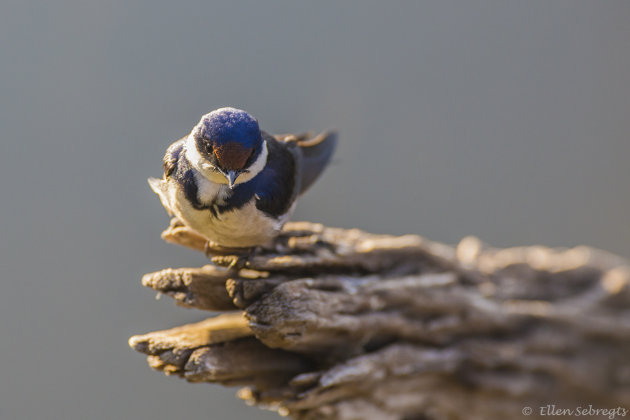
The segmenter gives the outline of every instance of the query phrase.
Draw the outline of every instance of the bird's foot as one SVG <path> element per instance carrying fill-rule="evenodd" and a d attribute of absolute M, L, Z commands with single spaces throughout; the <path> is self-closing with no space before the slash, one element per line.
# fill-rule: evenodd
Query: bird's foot
<path fill-rule="evenodd" d="M 211 241 L 208 241 L 205 246 L 204 252 L 207 257 L 211 259 L 212 262 L 218 265 L 223 266 L 229 269 L 238 271 L 246 266 L 249 257 L 253 254 L 254 248 L 239 248 L 225 247 L 217 244 Z"/>

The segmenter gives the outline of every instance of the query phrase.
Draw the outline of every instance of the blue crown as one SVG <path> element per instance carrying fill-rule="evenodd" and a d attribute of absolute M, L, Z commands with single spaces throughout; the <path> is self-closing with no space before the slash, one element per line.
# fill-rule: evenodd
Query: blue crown
<path fill-rule="evenodd" d="M 218 146 L 224 145 L 233 142 L 238 143 L 248 149 L 255 148 L 262 140 L 262 135 L 257 120 L 245 111 L 229 107 L 225 107 L 213 111 L 203 116 L 200 122 L 200 135 Z"/>

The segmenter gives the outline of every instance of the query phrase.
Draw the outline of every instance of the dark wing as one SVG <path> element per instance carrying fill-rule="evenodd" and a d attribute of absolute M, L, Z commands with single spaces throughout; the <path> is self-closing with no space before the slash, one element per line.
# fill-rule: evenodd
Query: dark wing
<path fill-rule="evenodd" d="M 326 167 L 330 160 L 334 152 L 337 141 L 337 134 L 333 131 L 325 131 L 314 137 L 308 133 L 299 135 L 285 135 L 282 140 L 288 144 L 292 143 L 296 144 L 301 155 L 301 173 L 299 194 L 303 194 L 317 179 Z"/>
<path fill-rule="evenodd" d="M 296 197 L 299 186 L 299 180 L 297 176 L 299 165 L 299 154 L 295 145 L 283 144 L 263 131 L 263 135 L 267 143 L 268 153 L 267 163 L 262 171 L 255 179 L 256 203 L 256 207 L 260 210 L 275 218 L 282 216 L 288 212 Z M 250 183 L 242 184 L 244 188 Z"/>
<path fill-rule="evenodd" d="M 187 137 L 183 137 L 170 145 L 167 150 L 165 154 L 163 159 L 164 177 L 166 178 L 173 174 L 177 169 L 177 164 L 179 157 L 182 152 Z"/>
<path fill-rule="evenodd" d="M 295 134 L 296 133 L 276 134 L 272 136 L 280 142 L 297 142 L 304 141 L 308 139 L 314 137 L 315 133 L 311 131 L 303 133 Z"/>

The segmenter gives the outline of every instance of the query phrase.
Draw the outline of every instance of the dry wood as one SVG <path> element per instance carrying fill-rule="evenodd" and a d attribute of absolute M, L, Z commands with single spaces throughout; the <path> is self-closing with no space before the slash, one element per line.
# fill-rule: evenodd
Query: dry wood
<path fill-rule="evenodd" d="M 558 407 L 630 408 L 630 267 L 627 261 L 605 252 L 585 247 L 566 249 L 535 247 L 494 249 L 469 236 L 454 248 L 412 235 L 397 237 L 291 222 L 272 246 L 256 249 L 248 256 L 212 255 L 213 264 L 198 268 L 168 269 L 146 275 L 142 284 L 173 297 L 181 305 L 214 311 L 237 311 L 198 323 L 130 338 L 131 347 L 148 355 L 150 366 L 190 380 L 249 386 L 238 393 L 241 398 L 298 419 L 492 419 L 521 418 L 524 406 L 535 409 L 531 419 L 540 416 L 539 407 L 554 404 Z M 162 235 L 166 240 L 213 255 L 205 240 L 174 221 Z"/>

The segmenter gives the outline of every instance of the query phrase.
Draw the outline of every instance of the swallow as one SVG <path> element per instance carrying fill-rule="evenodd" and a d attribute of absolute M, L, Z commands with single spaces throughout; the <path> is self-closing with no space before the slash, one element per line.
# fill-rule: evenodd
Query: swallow
<path fill-rule="evenodd" d="M 327 131 L 315 136 L 308 133 L 296 135 L 271 135 L 261 130 L 256 119 L 243 110 L 228 107 L 215 110 L 203 116 L 188 135 L 176 141 L 168 147 L 163 160 L 164 175 L 161 179 L 149 178 L 149 184 L 169 214 L 176 217 L 191 229 L 208 239 L 211 247 L 230 249 L 247 248 L 268 244 L 278 235 L 295 208 L 296 199 L 312 185 L 328 165 L 336 145 L 337 137 L 333 131 Z"/>

